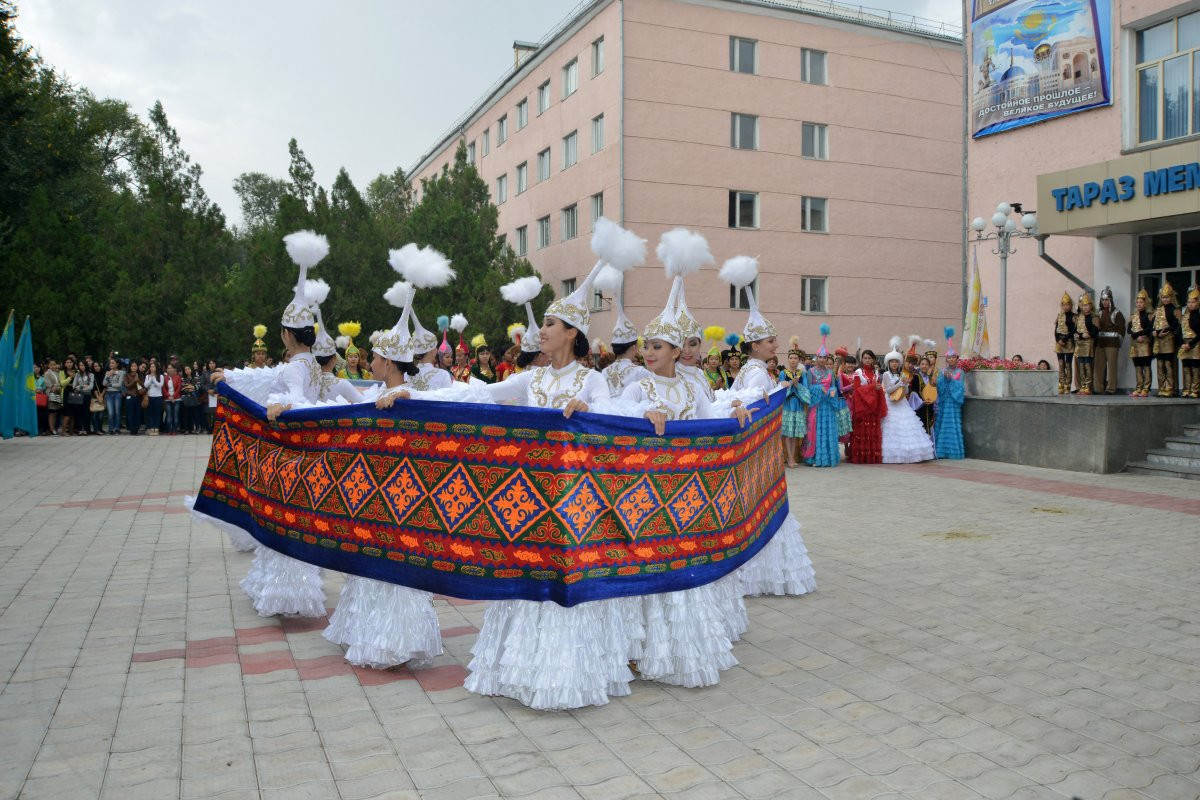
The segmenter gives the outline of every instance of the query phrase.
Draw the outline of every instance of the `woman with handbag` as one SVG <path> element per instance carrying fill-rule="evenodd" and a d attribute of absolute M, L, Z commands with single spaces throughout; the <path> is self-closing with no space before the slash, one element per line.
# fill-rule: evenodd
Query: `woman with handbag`
<path fill-rule="evenodd" d="M 63 361 L 63 368 L 59 375 L 64 397 L 63 404 L 62 435 L 70 436 L 76 434 L 76 422 L 78 414 L 77 408 L 84 402 L 74 387 L 74 379 L 77 372 L 75 360 L 69 356 Z"/>
<path fill-rule="evenodd" d="M 147 409 L 147 432 L 151 435 L 158 435 L 162 427 L 162 418 L 164 398 L 164 388 L 165 378 L 160 374 L 157 362 L 151 362 L 143 382 L 145 397 L 142 407 Z"/>
<path fill-rule="evenodd" d="M 182 406 L 180 427 L 181 433 L 192 434 L 198 431 L 201 426 L 196 418 L 196 412 L 198 408 L 196 369 L 189 365 L 184 365 L 183 372 L 181 390 Z"/>
<path fill-rule="evenodd" d="M 160 403 L 165 403 L 166 411 L 165 430 L 168 435 L 175 435 L 179 432 L 180 418 L 180 409 L 182 397 L 182 381 L 174 364 L 172 363 L 167 366 L 167 373 L 158 383 Z"/>
<path fill-rule="evenodd" d="M 81 367 L 76 370 L 72 380 L 74 423 L 74 432 L 78 435 L 89 435 L 91 411 L 90 405 L 95 387 L 93 376 L 88 369 Z"/>

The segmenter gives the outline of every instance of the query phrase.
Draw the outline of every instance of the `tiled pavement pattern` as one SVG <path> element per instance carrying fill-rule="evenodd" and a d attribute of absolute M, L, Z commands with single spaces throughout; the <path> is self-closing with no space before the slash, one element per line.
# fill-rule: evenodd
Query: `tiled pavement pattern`
<path fill-rule="evenodd" d="M 0 445 L 0 798 L 477 798 L 950 798 L 1195 798 L 1200 796 L 1200 514 L 1193 483 L 1144 477 L 1079 475 L 987 463 L 793 470 L 791 496 L 818 571 L 820 590 L 812 597 L 750 600 L 751 630 L 734 652 L 741 663 L 709 690 L 682 690 L 638 682 L 631 697 L 573 713 L 536 713 L 509 701 L 471 696 L 460 685 L 484 604 L 438 601 L 448 652 L 425 672 L 351 670 L 310 621 L 259 619 L 236 587 L 250 560 L 179 510 L 203 472 L 208 441 L 205 437 L 17 440 Z M 325 582 L 332 607 L 342 578 L 331 574 Z"/>

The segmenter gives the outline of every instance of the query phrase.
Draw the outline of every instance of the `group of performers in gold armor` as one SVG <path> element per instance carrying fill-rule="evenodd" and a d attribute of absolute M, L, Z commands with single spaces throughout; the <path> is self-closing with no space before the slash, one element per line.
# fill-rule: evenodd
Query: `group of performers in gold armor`
<path fill-rule="evenodd" d="M 1055 324 L 1055 341 L 1059 372 L 1058 393 L 1071 393 L 1073 380 L 1078 394 L 1117 394 L 1117 359 L 1121 340 L 1127 332 L 1131 340 L 1129 354 L 1135 369 L 1135 384 L 1130 396 L 1149 397 L 1153 381 L 1152 362 L 1157 364 L 1158 397 L 1200 398 L 1200 289 L 1194 286 L 1189 289 L 1185 307 L 1179 308 L 1174 287 L 1164 282 L 1156 307 L 1145 288 L 1138 292 L 1128 323 L 1121 312 L 1114 307 L 1112 292 L 1107 287 L 1102 291 L 1100 309 L 1095 309 L 1089 292 L 1079 296 L 1077 309 L 1069 293 L 1064 292 Z M 1182 378 L 1178 380 L 1181 366 Z"/>

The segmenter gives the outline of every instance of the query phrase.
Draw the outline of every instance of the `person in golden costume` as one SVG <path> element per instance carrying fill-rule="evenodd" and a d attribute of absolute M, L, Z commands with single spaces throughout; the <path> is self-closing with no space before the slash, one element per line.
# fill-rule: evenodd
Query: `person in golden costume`
<path fill-rule="evenodd" d="M 1169 398 L 1176 396 L 1177 352 L 1181 336 L 1181 331 L 1175 291 L 1169 282 L 1164 284 L 1159 294 L 1159 303 L 1153 317 L 1154 351 L 1158 369 L 1158 397 Z"/>
<path fill-rule="evenodd" d="M 1074 303 L 1069 293 L 1065 292 L 1060 301 L 1060 311 L 1056 319 L 1055 328 L 1055 347 L 1059 368 L 1058 394 L 1070 394 L 1072 382 L 1072 371 L 1075 349 L 1075 324 Z"/>
<path fill-rule="evenodd" d="M 1075 318 L 1075 333 L 1074 356 L 1078 366 L 1078 394 L 1089 395 L 1093 393 L 1093 371 L 1096 343 L 1099 336 L 1099 317 L 1094 310 L 1094 305 L 1090 293 L 1085 292 L 1079 299 L 1079 306 Z"/>
<path fill-rule="evenodd" d="M 1196 399 L 1200 397 L 1200 289 L 1193 285 L 1188 292 L 1186 306 L 1181 313 L 1180 322 L 1182 343 L 1178 351 L 1182 367 L 1182 381 L 1180 387 L 1180 397 Z"/>
<path fill-rule="evenodd" d="M 1149 293 L 1143 288 L 1138 293 L 1135 300 L 1135 306 L 1131 313 L 1129 324 L 1130 346 L 1129 354 L 1134 366 L 1135 374 L 1135 386 L 1130 394 L 1134 397 L 1148 397 L 1152 386 L 1153 376 L 1151 364 L 1153 360 L 1153 330 L 1152 326 L 1154 311 Z"/>

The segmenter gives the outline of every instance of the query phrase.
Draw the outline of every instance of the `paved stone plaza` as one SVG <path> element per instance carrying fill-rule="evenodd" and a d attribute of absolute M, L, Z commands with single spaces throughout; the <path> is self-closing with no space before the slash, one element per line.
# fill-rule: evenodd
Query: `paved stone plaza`
<path fill-rule="evenodd" d="M 349 668 L 313 621 L 258 618 L 236 585 L 251 563 L 211 528 L 192 524 L 182 498 L 198 486 L 206 462 L 208 437 L 10 440 L 0 450 L 0 798 L 423 798 L 895 798 L 1200 798 L 1200 498 L 1192 481 L 1055 472 L 985 462 L 792 470 L 791 499 L 818 572 L 819 592 L 809 597 L 748 600 L 752 628 L 734 652 L 740 663 L 711 690 L 684 690 L 637 682 L 632 696 L 574 713 L 534 713 L 509 700 L 475 697 L 460 687 L 484 603 L 438 600 L 447 651 L 430 670 L 377 672 Z M 326 576 L 329 606 L 336 600 L 342 576 Z"/>

